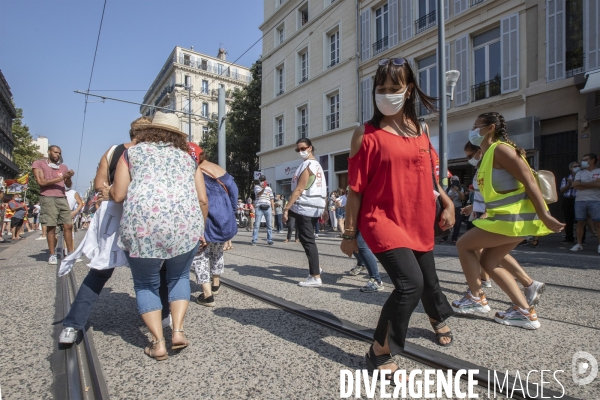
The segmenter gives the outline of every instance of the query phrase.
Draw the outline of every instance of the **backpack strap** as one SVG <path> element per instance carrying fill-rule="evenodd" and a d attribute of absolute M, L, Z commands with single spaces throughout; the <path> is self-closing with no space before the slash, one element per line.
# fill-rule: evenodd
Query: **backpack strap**
<path fill-rule="evenodd" d="M 229 193 L 225 185 L 213 174 L 203 168 L 200 168 L 202 171 L 217 181 L 223 188 L 227 194 L 228 196 L 229 194 Z"/>

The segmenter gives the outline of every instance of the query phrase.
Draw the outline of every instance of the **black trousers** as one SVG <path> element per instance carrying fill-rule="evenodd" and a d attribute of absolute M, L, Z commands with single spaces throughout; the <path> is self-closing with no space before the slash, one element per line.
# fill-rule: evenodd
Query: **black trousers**
<path fill-rule="evenodd" d="M 290 211 L 288 211 L 288 215 L 287 230 L 288 228 L 287 235 L 287 240 L 291 242 L 292 232 L 295 232 L 295 240 L 298 240 L 298 230 L 295 222 L 295 218 L 290 215 Z"/>
<path fill-rule="evenodd" d="M 288 215 L 294 218 L 300 241 L 304 249 L 308 259 L 309 265 L 309 270 L 311 275 L 320 275 L 319 256 L 315 240 L 314 224 L 318 221 L 318 217 L 312 217 L 301 215 L 289 210 Z"/>
<path fill-rule="evenodd" d="M 377 342 L 383 346 L 387 335 L 391 354 L 396 355 L 403 351 L 410 318 L 420 299 L 427 315 L 438 322 L 444 321 L 455 314 L 440 286 L 435 267 L 433 251 L 425 252 L 419 252 L 406 248 L 398 248 L 375 255 L 386 271 L 394 286 L 394 290 L 383 306 L 374 337 Z"/>
<path fill-rule="evenodd" d="M 576 238 L 575 238 L 573 233 L 575 220 L 575 198 L 571 197 L 563 197 L 563 201 L 562 206 L 566 226 L 565 227 L 565 232 L 566 236 L 565 240 L 570 242 L 574 242 Z"/>

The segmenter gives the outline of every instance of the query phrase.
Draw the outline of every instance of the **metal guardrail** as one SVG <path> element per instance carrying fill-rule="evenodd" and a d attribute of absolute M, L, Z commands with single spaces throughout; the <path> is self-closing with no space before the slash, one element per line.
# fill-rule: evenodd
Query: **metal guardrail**
<path fill-rule="evenodd" d="M 471 86 L 472 94 L 472 101 L 475 101 L 495 96 L 501 94 L 501 78 L 498 76 L 494 78 L 494 79 L 476 84 Z"/>
<path fill-rule="evenodd" d="M 375 55 L 380 53 L 388 49 L 388 37 L 386 36 L 373 44 L 373 54 Z"/>
<path fill-rule="evenodd" d="M 299 138 L 307 138 L 308 136 L 308 124 L 303 124 L 298 126 L 298 134 Z"/>
<path fill-rule="evenodd" d="M 339 112 L 336 112 L 331 114 L 326 117 L 326 130 L 328 131 L 333 130 L 339 128 Z"/>
<path fill-rule="evenodd" d="M 415 29 L 417 34 L 422 32 L 436 25 L 437 25 L 436 14 L 436 9 L 428 14 L 420 18 L 415 21 Z"/>

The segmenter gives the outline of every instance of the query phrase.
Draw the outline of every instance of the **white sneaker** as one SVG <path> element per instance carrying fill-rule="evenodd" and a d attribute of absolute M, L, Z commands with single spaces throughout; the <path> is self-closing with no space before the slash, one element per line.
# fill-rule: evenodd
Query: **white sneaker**
<path fill-rule="evenodd" d="M 578 251 L 582 251 L 583 249 L 582 245 L 580 244 L 576 244 L 569 250 L 574 252 Z"/>
<path fill-rule="evenodd" d="M 163 329 L 169 327 L 172 329 L 173 326 L 172 321 L 172 317 L 170 313 L 169 316 L 163 319 L 162 321 L 162 325 Z"/>
<path fill-rule="evenodd" d="M 534 280 L 532 284 L 528 287 L 524 288 L 524 294 L 526 298 L 528 304 L 531 306 L 538 304 L 540 296 L 545 290 L 546 286 L 544 283 L 540 282 Z"/>
<path fill-rule="evenodd" d="M 323 272 L 323 269 L 321 268 L 320 267 L 319 274 L 320 276 Z M 311 277 L 310 272 L 307 278 L 310 278 Z"/>
<path fill-rule="evenodd" d="M 79 331 L 75 329 L 70 327 L 66 327 L 68 328 L 64 328 L 59 337 L 59 343 L 66 344 L 71 344 L 75 342 L 77 338 L 78 332 Z"/>
<path fill-rule="evenodd" d="M 487 288 L 491 288 L 492 287 L 491 280 L 481 280 L 481 287 Z"/>
<path fill-rule="evenodd" d="M 51 265 L 56 265 L 58 264 L 57 257 L 56 255 L 52 255 L 49 257 L 48 264 Z"/>
<path fill-rule="evenodd" d="M 314 278 L 313 276 L 309 276 L 305 281 L 299 283 L 298 285 L 304 287 L 321 287 L 322 285 L 322 280 L 319 278 Z"/>
<path fill-rule="evenodd" d="M 473 297 L 470 291 L 467 291 L 461 299 L 456 301 L 452 302 L 452 306 L 455 313 L 462 314 L 470 314 L 481 313 L 485 314 L 491 310 L 489 306 L 486 298 L 483 293 L 479 299 Z"/>
<path fill-rule="evenodd" d="M 501 324 L 512 326 L 517 326 L 526 329 L 534 330 L 539 328 L 540 326 L 537 316 L 535 312 L 534 307 L 530 307 L 529 312 L 521 310 L 518 306 L 514 305 L 512 308 L 504 312 L 501 311 L 496 313 L 495 317 L 495 321 Z"/>
<path fill-rule="evenodd" d="M 319 238 L 319 235 L 317 234 L 313 235 L 316 237 L 314 238 Z"/>
<path fill-rule="evenodd" d="M 43 240 L 45 241 L 48 239 L 45 237 L 41 237 L 37 238 L 34 240 L 39 241 Z"/>

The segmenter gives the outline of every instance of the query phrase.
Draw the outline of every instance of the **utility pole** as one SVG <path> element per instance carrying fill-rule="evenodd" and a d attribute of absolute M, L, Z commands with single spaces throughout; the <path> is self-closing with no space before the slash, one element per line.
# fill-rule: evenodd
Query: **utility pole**
<path fill-rule="evenodd" d="M 448 146 L 447 139 L 447 114 L 446 99 L 447 95 L 446 88 L 445 43 L 444 0 L 437 0 L 437 7 L 438 41 L 438 47 L 437 51 L 438 59 L 438 81 L 439 115 L 439 182 L 445 190 L 448 184 L 447 174 L 448 166 L 447 150 Z"/>
<path fill-rule="evenodd" d="M 225 97 L 225 87 L 219 87 L 218 92 L 218 163 L 222 168 L 226 170 L 226 140 L 225 117 L 226 112 Z"/>
<path fill-rule="evenodd" d="M 188 92 L 188 131 L 189 129 L 188 136 L 188 142 L 192 142 L 192 127 L 191 116 L 192 110 L 191 93 L 192 87 L 191 83 L 187 86 Z M 190 80 L 191 82 L 191 77 Z"/>

